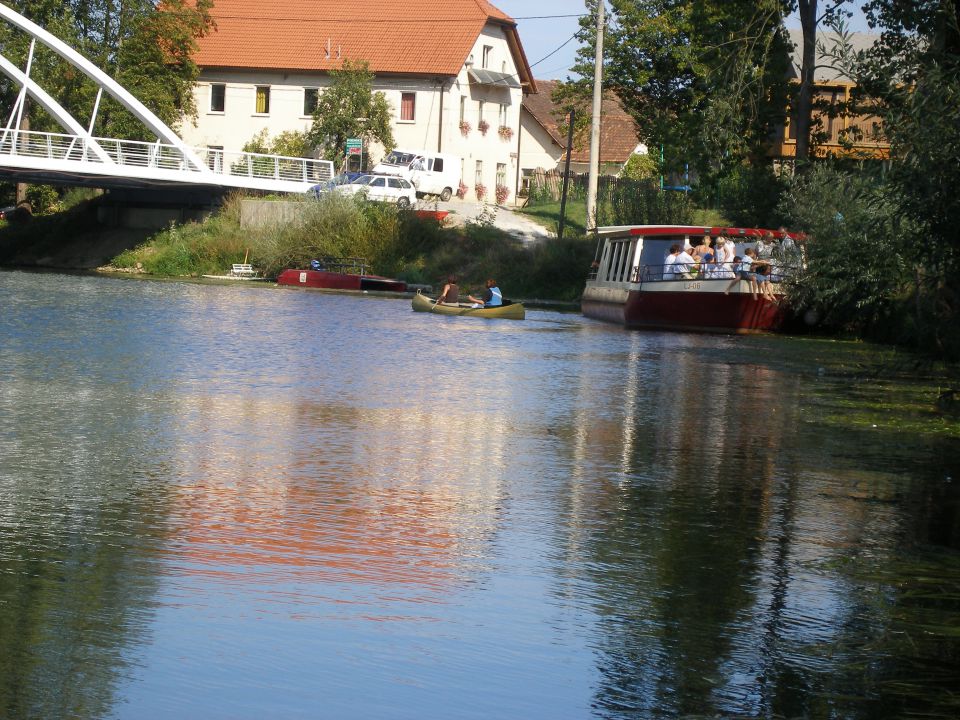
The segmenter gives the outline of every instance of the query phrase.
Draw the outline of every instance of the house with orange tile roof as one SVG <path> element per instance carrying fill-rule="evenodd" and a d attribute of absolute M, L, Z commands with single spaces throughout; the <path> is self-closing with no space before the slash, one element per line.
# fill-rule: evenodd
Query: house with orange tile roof
<path fill-rule="evenodd" d="M 566 159 L 566 136 L 559 126 L 556 104 L 552 101 L 552 93 L 559 82 L 550 80 L 536 80 L 538 93 L 524 96 L 521 109 L 519 155 L 522 178 L 528 178 L 539 168 L 546 170 L 561 169 Z M 646 146 L 639 141 L 636 124 L 613 93 L 605 92 L 601 106 L 600 157 L 600 174 L 617 175 L 633 153 L 643 154 L 647 152 Z M 585 138 L 580 142 L 575 141 L 572 151 L 570 168 L 572 172 L 584 173 L 589 171 L 589 140 Z"/>
<path fill-rule="evenodd" d="M 309 129 L 318 95 L 330 84 L 329 70 L 339 69 L 345 59 L 366 61 L 375 75 L 374 90 L 384 93 L 393 111 L 393 133 L 398 148 L 448 153 L 461 158 L 461 173 L 470 198 L 479 184 L 487 188 L 486 199 L 493 200 L 495 186 L 504 185 L 515 198 L 519 172 L 517 148 L 522 98 L 537 89 L 513 19 L 485 0 L 381 0 L 375 4 L 360 0 L 276 0 L 270 4 L 252 0 L 218 0 L 212 10 L 217 28 L 199 41 L 194 58 L 201 70 L 195 89 L 198 114 L 195 124 L 184 122 L 183 138 L 194 146 L 237 151 L 265 128 L 272 138 L 284 131 Z M 369 147 L 371 162 L 383 155 L 383 147 Z"/>

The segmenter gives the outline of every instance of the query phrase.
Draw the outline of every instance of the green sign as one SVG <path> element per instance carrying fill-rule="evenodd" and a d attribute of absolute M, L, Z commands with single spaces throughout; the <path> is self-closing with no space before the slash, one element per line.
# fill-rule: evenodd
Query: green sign
<path fill-rule="evenodd" d="M 346 142 L 346 150 L 347 154 L 362 154 L 362 139 L 354 138 L 348 138 Z"/>

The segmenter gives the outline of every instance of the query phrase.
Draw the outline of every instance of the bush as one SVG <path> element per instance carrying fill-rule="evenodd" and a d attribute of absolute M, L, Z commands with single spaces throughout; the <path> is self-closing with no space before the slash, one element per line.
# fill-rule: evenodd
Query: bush
<path fill-rule="evenodd" d="M 715 192 L 717 205 L 735 226 L 773 228 L 783 224 L 783 215 L 778 209 L 784 185 L 769 166 L 758 167 L 738 166 L 715 182 Z"/>
<path fill-rule="evenodd" d="M 597 221 L 599 225 L 662 224 L 688 224 L 692 222 L 694 208 L 690 197 L 686 193 L 660 190 L 657 182 L 651 179 L 645 180 L 634 180 L 621 178 L 604 184 L 598 194 Z"/>
<path fill-rule="evenodd" d="M 827 326 L 858 332 L 888 331 L 894 305 L 910 292 L 911 268 L 895 240 L 899 223 L 895 207 L 884 185 L 868 173 L 843 171 L 826 164 L 819 164 L 797 177 L 784 194 L 780 212 L 787 217 L 791 229 L 803 231 L 811 236 L 806 245 L 806 267 L 787 285 L 792 304 L 799 308 L 815 308 Z"/>

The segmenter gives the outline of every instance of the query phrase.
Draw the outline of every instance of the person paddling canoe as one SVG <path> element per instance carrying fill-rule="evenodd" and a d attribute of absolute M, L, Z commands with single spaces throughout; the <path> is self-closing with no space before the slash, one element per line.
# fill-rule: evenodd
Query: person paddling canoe
<path fill-rule="evenodd" d="M 490 278 L 485 283 L 486 288 L 478 299 L 471 295 L 468 295 L 468 300 L 482 307 L 498 307 L 503 305 L 503 296 L 494 279 Z"/>
<path fill-rule="evenodd" d="M 455 276 L 450 275 L 447 280 L 440 295 L 437 299 L 436 303 L 458 304 L 459 300 L 459 289 L 457 285 Z"/>

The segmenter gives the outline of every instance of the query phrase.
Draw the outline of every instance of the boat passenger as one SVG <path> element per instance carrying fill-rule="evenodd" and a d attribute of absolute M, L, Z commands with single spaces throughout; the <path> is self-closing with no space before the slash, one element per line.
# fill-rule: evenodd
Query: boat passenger
<path fill-rule="evenodd" d="M 503 296 L 494 279 L 490 278 L 485 282 L 486 288 L 478 299 L 471 295 L 468 295 L 468 300 L 480 307 L 498 307 L 503 305 Z"/>
<path fill-rule="evenodd" d="M 758 285 L 756 276 L 752 268 L 753 261 L 756 254 L 754 248 L 747 248 L 744 252 L 744 256 L 735 256 L 735 271 L 736 275 L 725 290 L 725 294 L 729 294 L 730 290 L 737 286 L 741 280 L 747 282 L 753 296 L 758 295 Z"/>
<path fill-rule="evenodd" d="M 670 246 L 670 251 L 663 260 L 663 280 L 673 280 L 673 274 L 676 270 L 677 255 L 680 255 L 680 246 L 676 243 Z"/>
<path fill-rule="evenodd" d="M 682 279 L 693 279 L 696 263 L 693 257 L 684 249 L 675 259 L 673 266 L 673 270 L 674 278 L 678 277 Z"/>
<path fill-rule="evenodd" d="M 769 262 L 757 260 L 753 266 L 757 266 L 756 273 L 760 296 L 764 297 L 770 300 L 776 300 L 771 284 L 772 266 Z"/>
<path fill-rule="evenodd" d="M 690 251 L 691 256 L 698 260 L 701 260 L 705 254 L 711 252 L 711 237 L 708 235 L 704 235 L 699 244 Z"/>
<path fill-rule="evenodd" d="M 441 293 L 437 300 L 437 303 L 452 304 L 459 304 L 459 289 L 457 285 L 455 276 L 451 275 L 447 279 L 447 283 L 445 284 Z"/>
<path fill-rule="evenodd" d="M 726 239 L 722 237 L 717 239 L 716 249 L 715 254 L 711 277 L 715 279 L 726 279 L 735 277 L 733 270 L 733 262 L 735 257 L 732 241 Z"/>
<path fill-rule="evenodd" d="M 681 251 L 681 246 L 678 244 L 673 244 L 670 248 L 669 252 L 664 261 L 662 277 L 665 280 L 672 279 L 675 271 L 675 262 L 677 257 Z"/>

